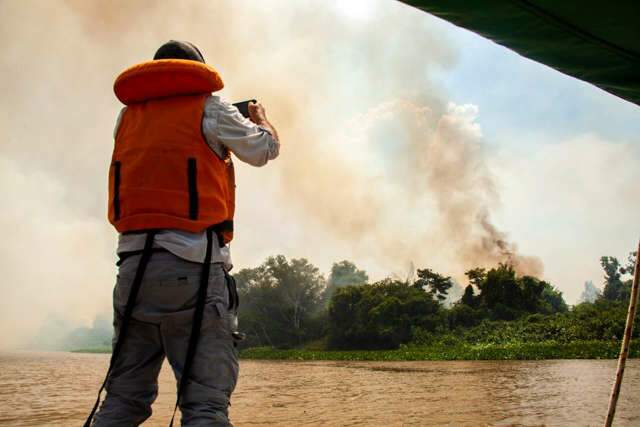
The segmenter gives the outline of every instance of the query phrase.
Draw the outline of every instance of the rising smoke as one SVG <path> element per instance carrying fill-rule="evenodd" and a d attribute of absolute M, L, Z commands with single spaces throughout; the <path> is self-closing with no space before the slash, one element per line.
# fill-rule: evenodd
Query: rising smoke
<path fill-rule="evenodd" d="M 429 106 L 404 100 L 397 100 L 379 104 L 351 121 L 349 134 L 336 137 L 336 141 L 320 141 L 297 148 L 305 153 L 300 157 L 314 161 L 286 162 L 284 187 L 291 199 L 303 206 L 307 214 L 321 220 L 330 231 L 349 241 L 363 243 L 362 251 L 375 256 L 380 260 L 390 259 L 397 266 L 398 261 L 416 260 L 421 265 L 434 265 L 461 280 L 465 270 L 474 266 L 494 266 L 500 262 L 511 263 L 520 274 L 541 275 L 543 266 L 539 259 L 520 255 L 515 244 L 492 223 L 490 213 L 499 205 L 499 198 L 485 160 L 481 131 L 476 122 L 477 108 L 471 105 L 443 105 L 433 100 Z M 308 174 L 308 179 L 295 179 Z"/>
<path fill-rule="evenodd" d="M 422 13 L 392 1 L 371 1 L 369 14 L 362 19 L 348 20 L 337 1 L 290 2 L 214 1 L 163 2 L 154 0 L 97 2 L 71 0 L 50 2 L 28 1 L 0 2 L 1 90 L 4 95 L 0 117 L 0 183 L 4 204 L 0 219 L 4 234 L 0 249 L 4 273 L 2 285 L 8 307 L 0 312 L 0 347 L 23 344 L 51 315 L 90 325 L 97 313 L 109 312 L 115 238 L 105 219 L 106 177 L 114 119 L 120 107 L 111 92 L 112 80 L 123 68 L 151 57 L 156 47 L 170 38 L 190 40 L 200 47 L 208 61 L 220 70 L 227 84 L 224 96 L 235 100 L 259 97 L 283 139 L 282 156 L 273 166 L 256 172 L 239 167 L 239 226 L 255 232 L 240 234 L 235 247 L 235 262 L 241 267 L 284 248 L 292 255 L 337 260 L 331 245 L 346 247 L 361 265 L 378 267 L 378 272 L 392 272 L 411 260 L 419 266 L 429 266 L 462 280 L 465 268 L 512 262 L 521 273 L 541 274 L 540 260 L 519 255 L 515 244 L 493 224 L 491 215 L 500 202 L 487 162 L 476 106 L 450 104 L 435 77 L 455 64 L 457 52 L 443 35 L 441 24 Z M 305 230 L 300 235 L 286 230 L 294 228 Z"/>

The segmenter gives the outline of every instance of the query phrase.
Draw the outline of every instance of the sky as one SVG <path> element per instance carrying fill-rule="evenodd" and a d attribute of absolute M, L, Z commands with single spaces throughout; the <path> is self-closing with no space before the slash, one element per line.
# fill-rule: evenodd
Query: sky
<path fill-rule="evenodd" d="M 235 269 L 257 266 L 268 256 L 306 257 L 327 274 L 333 262 L 350 259 L 376 280 L 388 276 L 407 277 L 413 268 L 432 268 L 465 284 L 464 270 L 511 261 L 520 273 L 539 275 L 562 291 L 568 303 L 575 303 L 588 279 L 601 286 L 600 255 L 613 255 L 625 260 L 640 236 L 636 219 L 640 208 L 640 107 L 527 59 L 474 34 L 393 0 L 235 1 L 210 0 L 85 2 L 80 0 L 34 1 L 0 1 L 0 93 L 0 189 L 4 200 L 0 211 L 3 308 L 0 312 L 0 348 L 24 346 L 56 325 L 61 329 L 88 324 L 109 312 L 114 281 L 116 234 L 106 220 L 106 187 L 114 121 L 121 106 L 111 91 L 114 78 L 126 67 L 150 59 L 158 46 L 171 38 L 194 42 L 226 81 L 221 95 L 231 101 L 261 99 L 282 140 L 281 157 L 261 169 L 235 163 L 238 177 L 237 230 L 232 249 Z"/>

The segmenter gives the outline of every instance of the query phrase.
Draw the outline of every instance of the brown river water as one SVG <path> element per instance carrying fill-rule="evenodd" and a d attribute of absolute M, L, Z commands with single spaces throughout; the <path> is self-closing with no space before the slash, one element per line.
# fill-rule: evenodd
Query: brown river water
<path fill-rule="evenodd" d="M 461 426 L 542 426 L 592 426 L 602 425 L 616 364 L 613 360 L 496 361 L 421 362 L 331 362 L 243 361 L 238 385 L 232 399 L 231 416 L 234 426 L 425 426 L 438 425 Z M 107 368 L 108 354 L 89 354 L 19 352 L 15 353 L 0 353 L 0 426 L 80 426 L 93 403 L 97 389 Z M 615 422 L 616 426 L 640 426 L 640 360 L 635 359 L 628 362 Z M 175 386 L 172 374 L 165 363 L 160 378 L 160 394 L 154 406 L 154 413 L 144 426 L 167 426 L 174 401 Z"/>

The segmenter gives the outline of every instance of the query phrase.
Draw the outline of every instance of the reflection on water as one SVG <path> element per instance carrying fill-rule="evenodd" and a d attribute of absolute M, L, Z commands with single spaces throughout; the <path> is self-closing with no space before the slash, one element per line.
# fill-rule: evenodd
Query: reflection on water
<path fill-rule="evenodd" d="M 240 381 L 232 400 L 231 415 L 235 426 L 290 426 L 313 425 L 336 426 L 405 426 L 445 425 L 458 426 L 495 425 L 499 426 L 522 425 L 602 425 L 611 384 L 615 371 L 615 361 L 568 361 L 404 362 L 326 362 L 242 361 Z M 14 426 L 81 425 L 92 404 L 108 363 L 108 355 L 56 353 L 0 353 L 0 424 Z M 640 360 L 632 360 L 628 362 L 616 419 L 618 426 L 640 426 Z M 172 374 L 165 364 L 160 379 L 160 394 L 154 406 L 154 414 L 145 426 L 167 426 L 173 405 L 175 388 Z"/>

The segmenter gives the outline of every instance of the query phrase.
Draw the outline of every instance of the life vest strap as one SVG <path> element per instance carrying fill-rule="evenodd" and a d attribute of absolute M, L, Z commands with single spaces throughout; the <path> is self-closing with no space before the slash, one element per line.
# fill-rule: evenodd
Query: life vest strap
<path fill-rule="evenodd" d="M 215 225 L 206 229 L 207 247 L 201 273 L 197 299 L 187 351 L 181 377 L 179 381 L 176 401 L 169 426 L 173 427 L 176 412 L 188 380 L 199 339 L 206 299 L 212 254 L 212 242 L 214 229 Z"/>
<path fill-rule="evenodd" d="M 198 213 L 199 203 L 197 185 L 197 162 L 195 158 L 189 158 L 187 167 L 188 173 L 188 180 L 189 202 L 189 218 L 192 220 L 198 220 Z"/>
<path fill-rule="evenodd" d="M 213 231 L 217 233 L 224 232 L 232 232 L 234 229 L 234 221 L 232 220 L 226 220 L 216 224 L 212 225 L 211 227 Z"/>
<path fill-rule="evenodd" d="M 121 167 L 121 163 L 122 162 L 118 161 L 113 162 L 114 174 L 114 183 L 113 198 L 112 202 L 114 213 L 114 220 L 119 220 L 121 212 L 120 203 L 120 197 Z"/>
<path fill-rule="evenodd" d="M 101 394 L 104 389 L 123 346 L 124 341 L 126 337 L 130 321 L 137 297 L 144 275 L 147 266 L 153 252 L 153 243 L 156 232 L 154 229 L 146 233 L 145 243 L 141 258 L 133 280 L 123 316 L 117 340 L 112 352 L 108 369 L 104 380 L 99 390 L 97 398 L 91 412 L 84 424 L 84 427 L 90 427 L 93 418 L 99 405 L 101 398 Z"/>
<path fill-rule="evenodd" d="M 233 232 L 234 228 L 234 224 L 233 220 L 226 220 L 221 222 L 210 227 L 216 234 L 218 241 L 219 247 L 221 248 L 225 246 L 224 233 Z"/>

